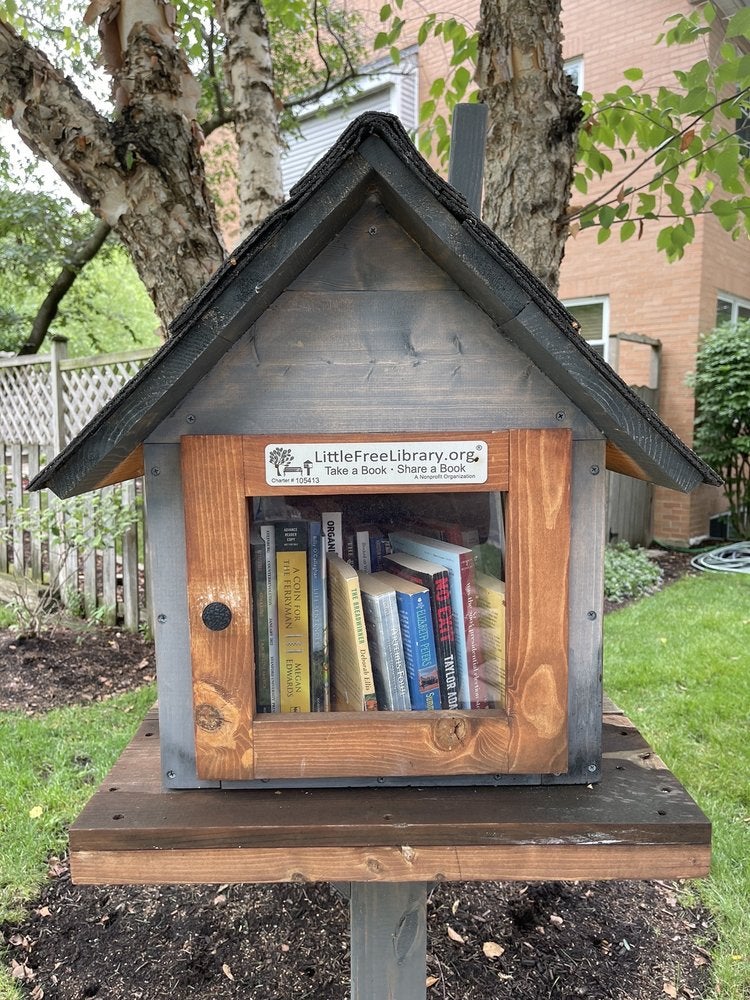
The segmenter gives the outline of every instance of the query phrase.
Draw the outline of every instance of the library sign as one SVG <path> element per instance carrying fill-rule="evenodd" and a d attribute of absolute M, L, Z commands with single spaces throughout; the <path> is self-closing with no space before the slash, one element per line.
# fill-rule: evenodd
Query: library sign
<path fill-rule="evenodd" d="M 269 443 L 265 449 L 265 475 L 267 485 L 282 487 L 297 486 L 335 486 L 345 484 L 377 486 L 435 484 L 484 484 L 488 475 L 488 446 L 486 441 L 472 439 L 463 441 L 457 440 L 309 443 Z"/>

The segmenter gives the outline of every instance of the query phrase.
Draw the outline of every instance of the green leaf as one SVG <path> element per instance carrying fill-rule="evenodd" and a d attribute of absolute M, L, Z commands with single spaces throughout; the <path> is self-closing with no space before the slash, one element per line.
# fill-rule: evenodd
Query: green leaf
<path fill-rule="evenodd" d="M 389 34 L 383 31 L 381 31 L 376 34 L 373 45 L 374 49 L 379 49 L 384 47 L 389 44 Z"/>
<path fill-rule="evenodd" d="M 430 96 L 438 100 L 441 97 L 445 89 L 445 79 L 442 77 L 438 77 L 433 82 L 430 88 Z"/>
<path fill-rule="evenodd" d="M 389 51 L 390 51 L 390 58 L 394 65 L 399 66 L 401 59 L 401 55 L 400 51 L 396 46 L 392 46 Z"/>
<path fill-rule="evenodd" d="M 631 238 L 636 233 L 636 223 L 631 220 L 626 220 L 620 228 L 620 241 L 624 242 Z"/>
<path fill-rule="evenodd" d="M 750 8 L 744 7 L 730 17 L 726 30 L 725 37 L 729 38 L 741 36 L 746 39 L 750 39 Z"/>
<path fill-rule="evenodd" d="M 380 21 L 383 22 L 387 21 L 391 17 L 392 11 L 392 6 L 388 3 L 380 8 L 379 17 Z"/>
<path fill-rule="evenodd" d="M 419 120 L 420 124 L 423 124 L 431 118 L 435 111 L 436 107 L 436 100 L 429 99 L 421 104 L 419 115 Z"/>
<path fill-rule="evenodd" d="M 600 245 L 607 241 L 611 235 L 611 229 L 607 228 L 600 228 L 597 234 L 597 243 Z"/>
<path fill-rule="evenodd" d="M 582 173 L 576 173 L 574 177 L 574 184 L 577 190 L 583 194 L 587 194 L 588 190 L 588 185 L 587 181 L 585 177 Z"/>
<path fill-rule="evenodd" d="M 623 74 L 625 78 L 631 81 L 638 81 L 642 79 L 644 74 L 642 69 L 635 67 L 631 67 L 633 68 L 626 69 Z"/>
<path fill-rule="evenodd" d="M 612 224 L 616 217 L 615 209 L 608 205 L 604 205 L 599 210 L 598 216 L 600 225 L 607 230 Z"/>

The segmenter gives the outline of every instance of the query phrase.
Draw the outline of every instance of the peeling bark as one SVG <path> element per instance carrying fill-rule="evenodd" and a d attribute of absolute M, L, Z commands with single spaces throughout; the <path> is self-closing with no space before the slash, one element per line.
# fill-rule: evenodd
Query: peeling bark
<path fill-rule="evenodd" d="M 477 78 L 481 100 L 489 106 L 490 125 L 486 153 L 484 219 L 552 291 L 556 291 L 567 232 L 566 211 L 569 201 L 576 155 L 577 134 L 581 116 L 580 102 L 572 83 L 564 72 L 561 47 L 560 0 L 482 0 Z"/>
<path fill-rule="evenodd" d="M 238 191 L 241 234 L 245 235 L 284 200 L 281 170 L 281 140 L 278 125 L 277 103 L 274 94 L 273 71 L 269 37 L 262 4 L 256 0 L 224 0 L 219 10 L 227 40 L 226 57 L 226 73 L 233 100 L 233 115 L 238 151 Z"/>
<path fill-rule="evenodd" d="M 136 21 L 129 27 L 121 62 L 113 77 L 121 112 L 109 122 L 43 54 L 23 40 L 10 26 L 0 20 L 0 108 L 28 146 L 38 155 L 50 162 L 59 175 L 97 215 L 114 228 L 130 252 L 165 327 L 223 260 L 223 245 L 207 190 L 199 148 L 203 137 L 185 112 L 194 103 L 185 82 L 191 75 L 169 32 L 167 23 L 159 11 L 159 22 Z"/>

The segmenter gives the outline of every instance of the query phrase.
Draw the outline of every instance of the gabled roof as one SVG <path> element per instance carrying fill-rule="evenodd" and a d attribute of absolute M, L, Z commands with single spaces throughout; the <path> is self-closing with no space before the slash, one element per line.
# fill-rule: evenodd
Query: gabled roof
<path fill-rule="evenodd" d="M 429 167 L 394 116 L 368 112 L 354 121 L 317 165 L 292 189 L 289 199 L 248 236 L 172 323 L 169 338 L 150 361 L 30 484 L 31 489 L 48 487 L 63 498 L 140 474 L 142 469 L 141 446 L 147 437 L 300 272 L 325 247 L 373 188 L 405 230 L 495 322 L 499 329 L 553 381 L 607 438 L 609 466 L 671 488 L 689 491 L 702 482 L 720 486 L 721 479 L 687 447 L 580 336 L 574 319 L 523 263 L 468 207 L 464 198 Z"/>

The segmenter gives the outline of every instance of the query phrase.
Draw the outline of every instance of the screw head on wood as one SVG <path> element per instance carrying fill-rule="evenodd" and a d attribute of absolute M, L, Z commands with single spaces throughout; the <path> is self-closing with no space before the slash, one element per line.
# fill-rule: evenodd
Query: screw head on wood
<path fill-rule="evenodd" d="M 161 471 L 160 468 L 155 466 L 156 467 L 152 467 L 150 471 L 152 476 L 159 476 Z"/>
<path fill-rule="evenodd" d="M 565 411 L 560 410 L 556 412 L 555 417 L 556 421 L 561 421 L 565 420 L 566 415 Z"/>
<path fill-rule="evenodd" d="M 587 619 L 591 621 L 595 621 L 597 619 L 597 615 L 596 611 L 591 610 L 587 612 Z"/>
<path fill-rule="evenodd" d="M 229 607 L 225 604 L 221 602 L 212 602 L 204 607 L 202 614 L 202 621 L 207 628 L 212 631 L 221 631 L 227 628 L 230 624 L 232 620 L 232 613 Z"/>
<path fill-rule="evenodd" d="M 600 472 L 600 467 L 597 465 L 592 465 L 590 468 L 590 473 L 595 476 L 599 474 Z"/>
<path fill-rule="evenodd" d="M 158 623 L 162 624 L 166 622 L 167 618 L 166 614 L 162 614 L 157 615 L 157 619 Z"/>
<path fill-rule="evenodd" d="M 375 236 L 377 233 L 377 227 L 373 225 L 369 227 L 368 232 L 370 236 Z"/>
<path fill-rule="evenodd" d="M 186 417 L 186 422 L 190 423 L 194 423 L 196 420 L 196 416 L 193 414 L 188 414 Z"/>

